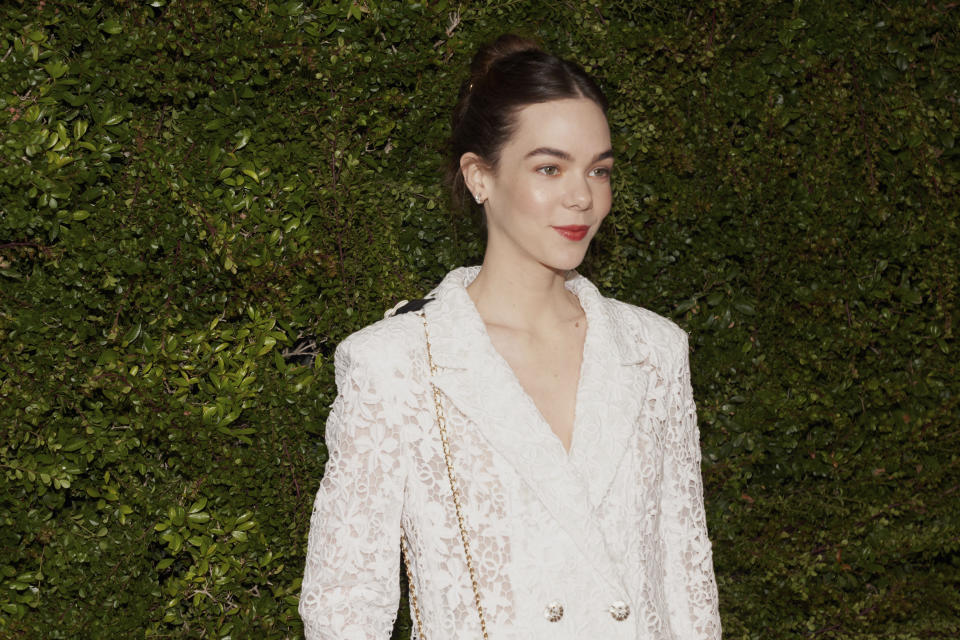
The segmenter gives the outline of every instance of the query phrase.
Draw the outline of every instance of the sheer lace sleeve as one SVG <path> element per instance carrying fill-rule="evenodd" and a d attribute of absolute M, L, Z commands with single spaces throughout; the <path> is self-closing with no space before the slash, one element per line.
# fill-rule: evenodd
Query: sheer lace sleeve
<path fill-rule="evenodd" d="M 701 457 L 697 419 L 690 378 L 687 335 L 683 333 L 676 374 L 671 382 L 668 422 L 665 435 L 663 510 L 661 517 L 661 538 L 665 555 L 665 581 L 671 628 L 676 638 L 687 640 L 718 640 L 721 636 L 717 589 L 713 569 L 711 545 L 707 534 L 700 467 Z"/>
<path fill-rule="evenodd" d="M 373 356 L 364 357 L 349 338 L 338 347 L 335 357 L 336 380 L 338 392 L 327 421 L 325 440 L 330 454 L 313 508 L 299 608 L 307 640 L 386 639 L 390 637 L 399 599 L 399 573 L 400 523 L 405 475 L 397 421 L 392 419 L 375 374 L 378 370 Z"/>

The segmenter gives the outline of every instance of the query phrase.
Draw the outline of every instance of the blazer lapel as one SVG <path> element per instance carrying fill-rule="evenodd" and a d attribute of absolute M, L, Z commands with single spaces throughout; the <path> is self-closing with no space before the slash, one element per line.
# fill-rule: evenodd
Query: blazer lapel
<path fill-rule="evenodd" d="M 433 361 L 437 369 L 430 379 L 456 407 L 472 421 L 495 449 L 515 466 L 528 481 L 533 482 L 543 466 L 559 469 L 566 465 L 566 454 L 559 442 L 539 416 L 536 407 L 519 384 L 509 366 L 492 345 L 483 322 L 464 288 L 480 270 L 477 266 L 453 271 L 430 295 L 436 300 L 424 308 L 428 323 Z"/>
<path fill-rule="evenodd" d="M 436 300 L 422 309 L 427 317 L 433 361 L 437 369 L 430 379 L 455 408 L 467 416 L 494 450 L 510 463 L 518 475 L 608 582 L 623 594 L 623 585 L 615 559 L 607 553 L 603 535 L 591 513 L 602 501 L 629 446 L 630 435 L 636 429 L 650 376 L 642 374 L 650 359 L 647 344 L 619 325 L 608 304 L 620 304 L 606 301 L 589 281 L 576 274 L 567 281 L 567 287 L 577 295 L 587 316 L 587 329 L 578 395 L 572 447 L 569 456 L 520 385 L 508 364 L 493 347 L 483 322 L 465 289 L 479 271 L 479 266 L 453 270 L 429 296 Z"/>
<path fill-rule="evenodd" d="M 656 403 L 656 374 L 654 350 L 632 320 L 632 311 L 627 311 L 626 305 L 603 297 L 592 283 L 580 276 L 568 282 L 568 287 L 576 293 L 587 316 L 588 328 L 577 403 L 577 412 L 571 461 L 589 481 L 589 499 L 595 509 L 602 503 L 631 444 L 631 437 L 640 429 L 644 428 L 649 408 Z"/>

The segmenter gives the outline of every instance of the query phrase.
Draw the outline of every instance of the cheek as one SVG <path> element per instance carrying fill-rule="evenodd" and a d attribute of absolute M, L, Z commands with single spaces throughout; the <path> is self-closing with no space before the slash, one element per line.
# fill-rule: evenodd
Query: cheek
<path fill-rule="evenodd" d="M 550 214 L 558 197 L 551 188 L 551 184 L 547 181 L 525 180 L 521 178 L 511 183 L 505 195 L 509 209 L 515 220 L 535 224 L 537 220 Z"/>
<path fill-rule="evenodd" d="M 612 191 L 608 182 L 606 185 L 599 188 L 595 194 L 595 204 L 598 211 L 601 212 L 600 219 L 603 219 L 609 213 L 612 203 Z"/>
<path fill-rule="evenodd" d="M 553 198 L 553 194 L 549 188 L 550 184 L 543 181 L 529 180 L 518 180 L 513 191 L 513 200 L 524 209 L 529 211 L 549 203 Z"/>

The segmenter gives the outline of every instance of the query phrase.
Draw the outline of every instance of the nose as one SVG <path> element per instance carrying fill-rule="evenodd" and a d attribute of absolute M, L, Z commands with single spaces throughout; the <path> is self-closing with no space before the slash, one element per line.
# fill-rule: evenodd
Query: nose
<path fill-rule="evenodd" d="M 592 191 L 586 178 L 579 176 L 571 176 L 565 195 L 565 206 L 582 210 L 588 210 L 592 205 Z"/>

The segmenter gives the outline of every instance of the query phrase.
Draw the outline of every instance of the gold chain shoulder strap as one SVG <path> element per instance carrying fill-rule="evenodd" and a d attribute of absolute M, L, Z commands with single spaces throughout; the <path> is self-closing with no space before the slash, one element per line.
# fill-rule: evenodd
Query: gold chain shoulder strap
<path fill-rule="evenodd" d="M 472 586 L 483 639 L 489 640 L 476 571 L 474 566 L 461 503 L 461 499 L 455 472 L 453 468 L 444 414 L 439 389 L 431 383 L 436 415 L 449 482 L 453 498 L 463 548 Z M 408 581 L 409 597 L 413 609 L 419 640 L 426 640 L 423 630 L 422 621 L 409 564 L 409 552 L 405 535 L 401 534 L 401 547 L 404 557 Z M 430 375 L 437 371 L 432 358 L 426 317 L 424 312 L 418 314 L 423 322 Z"/>

